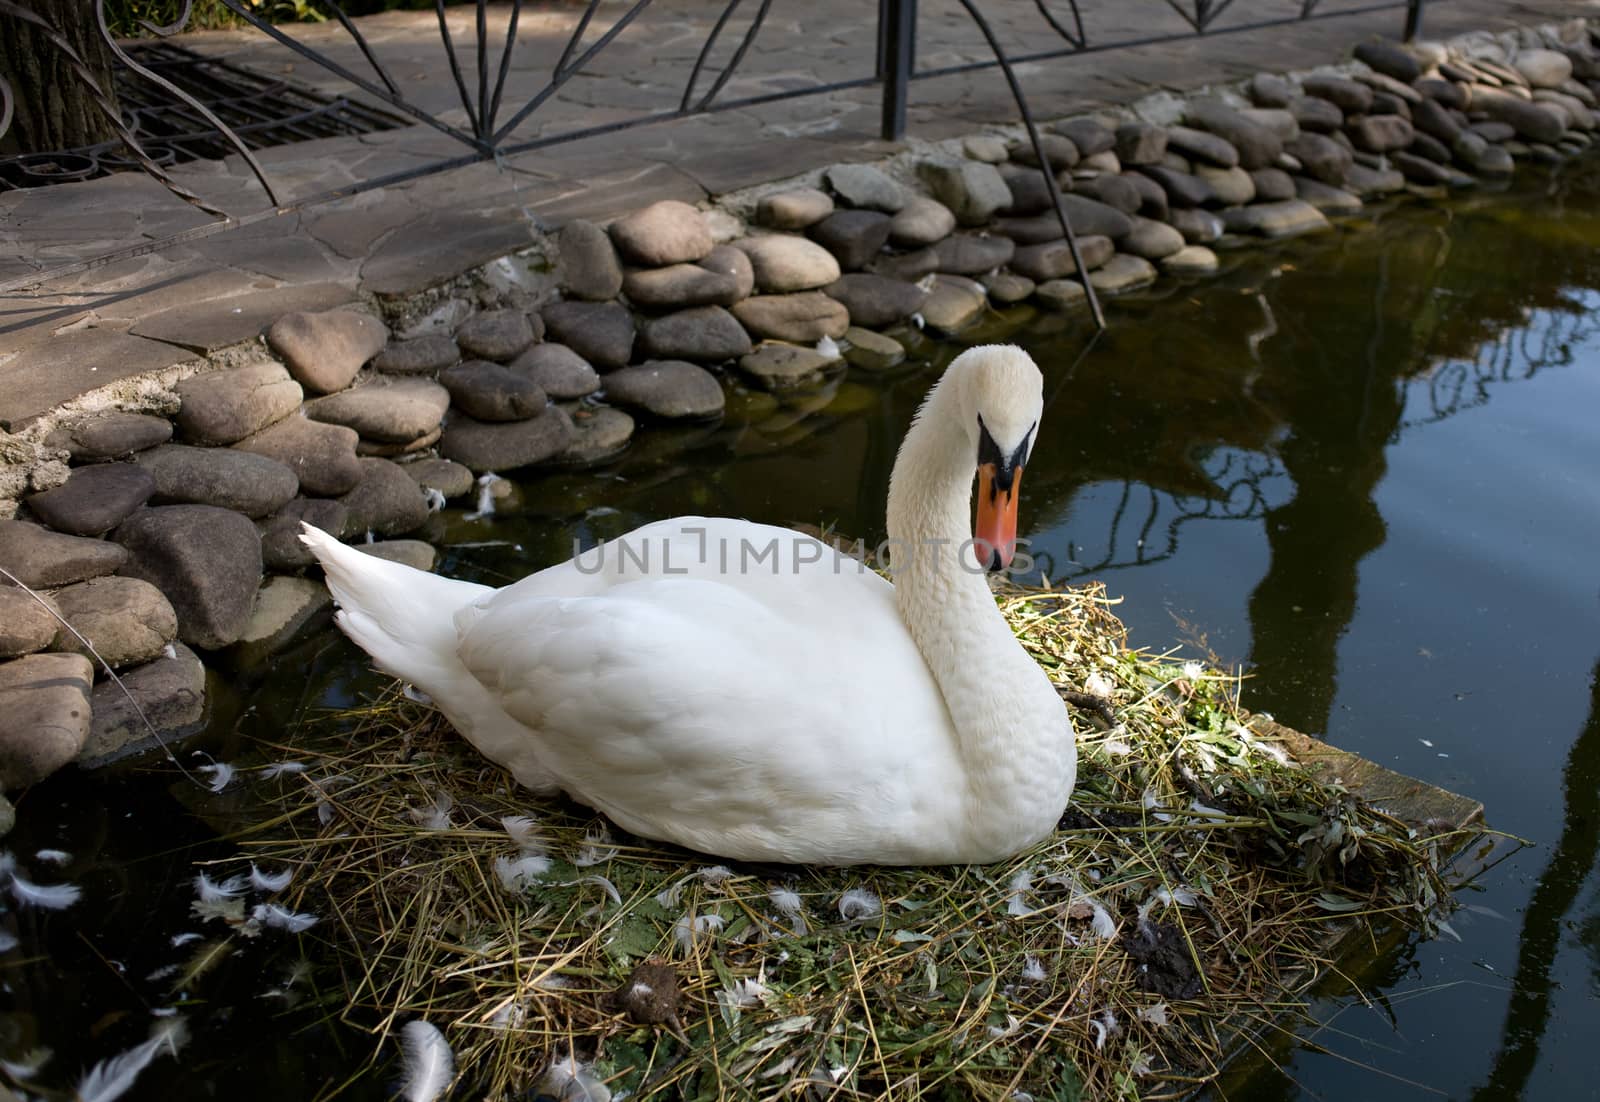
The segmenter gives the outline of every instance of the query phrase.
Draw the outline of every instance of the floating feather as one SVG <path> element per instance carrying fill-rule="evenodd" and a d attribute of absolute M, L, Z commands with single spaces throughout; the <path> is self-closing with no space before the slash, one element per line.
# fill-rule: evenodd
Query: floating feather
<path fill-rule="evenodd" d="M 282 929 L 290 933 L 298 933 L 308 929 L 320 920 L 313 914 L 293 912 L 276 904 L 267 903 L 258 905 L 251 912 L 252 920 L 269 927 Z"/>
<path fill-rule="evenodd" d="M 403 1064 L 403 1080 L 399 1095 L 407 1102 L 434 1102 L 444 1094 L 454 1076 L 454 1058 L 450 1046 L 438 1028 L 422 1019 L 414 1019 L 402 1027 L 400 1038 Z"/>
<path fill-rule="evenodd" d="M 496 858 L 494 862 L 494 870 L 503 887 L 510 892 L 519 893 L 536 883 L 549 871 L 551 864 L 549 858 L 536 854 L 525 854 L 516 858 L 503 855 Z"/>
<path fill-rule="evenodd" d="M 292 869 L 286 868 L 277 873 L 269 874 L 263 872 L 252 862 L 250 874 L 250 884 L 256 889 L 267 892 L 278 892 L 287 887 L 292 881 L 294 874 Z"/>
<path fill-rule="evenodd" d="M 445 508 L 447 500 L 442 492 L 435 487 L 424 487 L 424 498 L 430 513 L 439 512 Z"/>
<path fill-rule="evenodd" d="M 178 1050 L 187 1038 L 187 1029 L 181 1018 L 169 1018 L 158 1022 L 149 1039 L 119 1055 L 100 1062 L 90 1069 L 77 1086 L 76 1102 L 113 1102 L 131 1089 L 138 1077 L 157 1055 L 167 1052 L 176 1057 Z"/>
<path fill-rule="evenodd" d="M 240 896 L 245 889 L 246 881 L 243 876 L 233 876 L 219 883 L 211 880 L 202 872 L 195 877 L 194 882 L 200 902 L 213 903 Z"/>
<path fill-rule="evenodd" d="M 0 953 L 5 953 L 14 949 L 20 944 L 18 938 L 8 930 L 0 929 Z"/>
<path fill-rule="evenodd" d="M 26 879 L 18 873 L 12 871 L 10 885 L 12 892 L 19 902 L 25 905 L 54 910 L 69 907 L 80 899 L 82 893 L 80 888 L 74 884 L 38 885 Z"/>
<path fill-rule="evenodd" d="M 881 913 L 882 905 L 879 897 L 865 888 L 852 888 L 843 893 L 837 903 L 839 914 L 848 921 L 868 919 Z"/>
<path fill-rule="evenodd" d="M 494 485 L 503 480 L 493 472 L 486 472 L 477 479 L 478 490 L 476 511 L 467 515 L 466 519 L 475 520 L 489 517 L 495 515 L 494 490 Z"/>
<path fill-rule="evenodd" d="M 13 1080 L 24 1081 L 32 1079 L 48 1064 L 52 1057 L 52 1050 L 46 1047 L 37 1047 L 25 1052 L 19 1059 L 0 1061 L 0 1066 Z"/>
<path fill-rule="evenodd" d="M 196 767 L 196 771 L 210 775 L 211 779 L 206 786 L 212 793 L 221 793 L 233 779 L 235 772 L 233 766 L 227 763 L 213 762 Z"/>
<path fill-rule="evenodd" d="M 109 1058 L 93 1066 L 77 1086 L 77 1102 L 113 1102 L 131 1089 L 138 1076 L 164 1047 L 164 1043 L 159 1037 L 151 1039 L 117 1056 Z"/>
<path fill-rule="evenodd" d="M 185 932 L 174 935 L 170 938 L 170 943 L 172 947 L 180 947 L 193 941 L 201 939 L 203 935 L 196 932 Z"/>
<path fill-rule="evenodd" d="M 284 776 L 302 774 L 308 769 L 305 763 L 293 760 L 286 760 L 261 767 L 258 771 L 259 778 L 265 780 L 276 779 Z"/>
<path fill-rule="evenodd" d="M 58 866 L 64 866 L 72 861 L 71 854 L 64 850 L 47 848 L 38 850 L 35 854 L 35 860 Z"/>

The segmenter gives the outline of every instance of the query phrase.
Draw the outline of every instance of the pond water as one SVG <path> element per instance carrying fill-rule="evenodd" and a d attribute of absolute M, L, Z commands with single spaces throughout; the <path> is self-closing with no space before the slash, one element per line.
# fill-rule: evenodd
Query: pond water
<path fill-rule="evenodd" d="M 1600 1004 L 1600 327 L 1600 164 L 1590 161 L 1524 177 L 1512 191 L 1431 205 L 1400 202 L 1330 235 L 1227 255 L 1220 277 L 1120 300 L 1109 307 L 1112 330 L 1088 348 L 1083 320 L 1014 312 L 961 341 L 1017 340 L 1036 354 L 1053 398 L 1022 492 L 1022 519 L 1040 564 L 1056 581 L 1103 579 L 1139 647 L 1185 649 L 1249 671 L 1245 704 L 1388 766 L 1483 801 L 1493 825 L 1534 843 L 1483 874 L 1452 925 L 1461 940 L 1408 941 L 1364 965 L 1359 996 L 1336 984 L 1318 994 L 1321 1026 L 1212 1092 L 1227 1099 L 1591 1097 Z M 689 511 L 828 525 L 875 540 L 895 448 L 921 394 L 959 346 L 913 341 L 920 361 L 886 377 L 855 373 L 819 392 L 780 400 L 735 389 L 723 424 L 649 432 L 612 468 L 519 481 L 492 518 L 443 513 L 429 536 L 445 546 L 441 571 L 496 584 L 570 555 L 573 545 Z M 218 833 L 250 817 L 238 798 L 198 796 L 160 761 L 96 775 L 66 774 L 25 794 L 9 847 L 20 855 L 53 846 L 74 854 L 62 874 L 83 886 L 86 899 L 67 913 L 17 915 L 20 947 L 0 959 L 0 1056 L 45 1043 L 59 1052 L 45 1080 L 68 1085 L 91 1062 L 142 1040 L 152 1008 L 166 1005 L 191 892 L 192 862 L 235 851 Z M 181 1067 L 158 1060 L 130 1097 L 263 1099 L 330 1095 L 360 1069 L 371 1040 L 327 1025 L 338 997 L 302 982 L 292 1009 L 276 994 L 293 962 L 278 943 L 248 947 L 215 964 L 203 1001 L 188 1008 L 197 1039 Z M 380 686 L 351 645 L 327 631 L 259 670 L 216 679 L 217 721 L 200 745 L 218 758 L 270 758 L 302 719 Z M 342 1096 L 382 1098 L 386 1085 L 370 1075 Z"/>

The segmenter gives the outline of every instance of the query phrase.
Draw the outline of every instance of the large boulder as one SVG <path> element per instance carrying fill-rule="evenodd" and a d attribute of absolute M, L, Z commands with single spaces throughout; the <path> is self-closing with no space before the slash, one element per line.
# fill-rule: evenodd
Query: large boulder
<path fill-rule="evenodd" d="M 91 718 L 90 695 L 94 670 L 89 660 L 78 654 L 36 654 L 0 664 L 0 789 L 9 790 L 36 783 L 75 759 L 88 736 Z"/>
<path fill-rule="evenodd" d="M 271 325 L 266 334 L 267 343 L 284 361 L 290 373 L 305 389 L 318 393 L 329 393 L 340 390 L 352 382 L 362 365 L 382 350 L 388 339 L 388 332 L 384 324 L 368 314 L 349 310 L 332 310 L 316 313 L 297 312 L 285 315 Z"/>
<path fill-rule="evenodd" d="M 131 558 L 121 573 L 149 582 L 161 590 L 177 614 L 179 638 L 197 648 L 216 649 L 236 641 L 249 619 L 252 601 L 262 576 L 261 540 L 252 521 L 236 512 L 208 505 L 177 505 L 142 509 L 117 528 L 112 538 L 127 549 Z"/>
<path fill-rule="evenodd" d="M 40 589 L 68 584 L 117 572 L 128 560 L 127 551 L 117 544 L 100 540 L 56 533 L 39 525 L 23 521 L 0 519 L 0 565 L 25 586 Z M 10 584 L 8 580 L 0 578 L 0 584 Z"/>
<path fill-rule="evenodd" d="M 179 382 L 174 388 L 181 402 L 175 421 L 184 438 L 191 443 L 207 445 L 230 444 L 292 414 L 299 407 L 304 390 L 279 363 L 262 363 L 224 371 L 196 375 Z"/>
<path fill-rule="evenodd" d="M 71 628 L 59 627 L 52 643 L 52 650 L 81 653 L 117 668 L 155 658 L 177 635 L 176 611 L 158 588 L 137 578 L 108 577 L 77 583 L 54 592 L 55 605 Z"/>
<path fill-rule="evenodd" d="M 299 488 L 299 481 L 291 467 L 266 456 L 233 448 L 200 448 L 183 445 L 167 444 L 140 454 L 135 461 L 154 478 L 155 488 L 154 500 L 161 503 L 185 503 L 222 507 L 253 517 L 266 516 L 294 498 Z"/>

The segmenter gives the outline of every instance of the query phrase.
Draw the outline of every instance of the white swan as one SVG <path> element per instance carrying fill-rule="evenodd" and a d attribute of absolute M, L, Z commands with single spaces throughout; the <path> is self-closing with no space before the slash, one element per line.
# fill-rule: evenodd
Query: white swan
<path fill-rule="evenodd" d="M 325 568 L 341 628 L 386 671 L 423 689 L 468 741 L 534 791 L 562 790 L 634 833 L 727 858 L 836 865 L 986 863 L 1007 857 L 1051 833 L 1075 784 L 1076 752 L 1071 719 L 1048 678 L 1011 635 L 967 539 L 974 472 L 979 476 L 978 530 L 994 569 L 1009 561 L 1015 536 L 1016 491 L 1042 412 L 1040 372 L 1020 348 L 987 345 L 961 353 L 930 392 L 903 443 L 892 476 L 886 522 L 898 561 L 893 585 L 825 544 L 790 530 L 725 518 L 676 518 L 651 524 L 501 589 L 450 580 L 362 554 L 309 526 L 302 536 Z"/>

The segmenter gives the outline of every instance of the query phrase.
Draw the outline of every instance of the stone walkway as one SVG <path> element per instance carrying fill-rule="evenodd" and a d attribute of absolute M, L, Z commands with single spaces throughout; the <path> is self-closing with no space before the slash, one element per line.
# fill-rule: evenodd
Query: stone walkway
<path fill-rule="evenodd" d="M 531 244 L 539 229 L 576 215 L 602 220 L 665 197 L 695 201 L 840 162 L 880 159 L 900 148 L 878 139 L 879 91 L 870 87 L 677 121 L 531 151 L 502 165 L 481 164 L 304 207 L 310 198 L 465 151 L 454 140 L 426 126 L 278 147 L 257 154 L 292 209 L 226 232 L 172 242 L 212 221 L 140 173 L 0 195 L 0 284 L 40 275 L 34 285 L 0 295 L 0 428 L 15 431 L 55 405 L 108 384 L 172 366 L 248 338 L 285 311 L 326 308 L 370 295 L 405 296 Z M 1344 60 L 1354 42 L 1400 31 L 1398 10 L 1020 66 L 1018 72 L 1037 117 L 1046 119 L 1248 76 L 1255 71 L 1303 69 Z M 706 0 L 661 0 L 560 89 L 517 133 L 530 139 L 674 107 L 720 4 Z M 753 49 L 719 98 L 733 100 L 873 73 L 874 32 L 869 6 L 855 0 L 776 3 Z M 359 20 L 364 33 L 412 101 L 459 127 L 466 123 L 431 13 L 396 13 Z M 998 70 L 917 81 L 908 123 L 912 141 L 940 140 L 1019 120 Z M 1435 0 L 1426 11 L 1429 37 L 1574 17 L 1594 10 L 1585 0 Z M 545 85 L 582 6 L 524 12 L 501 119 Z M 336 94 L 350 91 L 338 78 L 253 31 L 196 33 L 181 40 L 193 49 Z M 977 29 L 954 1 L 925 0 L 919 28 L 919 67 L 936 68 L 990 57 Z M 240 158 L 180 166 L 173 175 L 236 217 L 259 215 L 271 206 Z M 1085 5 L 1092 39 L 1166 33 L 1183 28 L 1172 8 L 1153 0 Z M 1053 42 L 1033 3 L 995 0 L 985 7 L 1005 48 L 1018 53 Z M 336 23 L 288 29 L 363 73 L 371 73 Z M 749 23 L 744 10 L 729 26 L 697 88 L 707 91 Z M 1249 0 L 1221 21 L 1282 17 L 1299 8 L 1299 0 Z M 462 7 L 451 23 L 469 82 L 475 82 L 470 7 Z M 151 250 L 66 275 L 50 274 L 75 264 L 137 249 Z M 585 36 L 592 43 L 627 5 L 609 5 Z"/>

